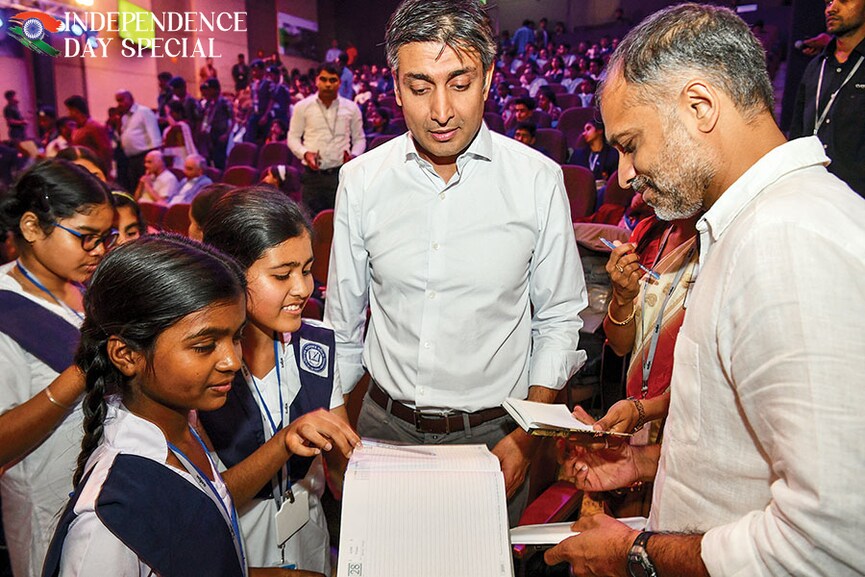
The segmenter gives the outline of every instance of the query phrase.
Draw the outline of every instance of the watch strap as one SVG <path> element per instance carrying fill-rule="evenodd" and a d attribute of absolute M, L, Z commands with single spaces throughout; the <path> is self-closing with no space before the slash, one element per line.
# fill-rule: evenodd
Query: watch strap
<path fill-rule="evenodd" d="M 629 551 L 627 560 L 628 572 L 631 577 L 657 577 L 658 573 L 646 549 L 648 541 L 655 533 L 648 531 L 642 531 L 635 539 Z"/>

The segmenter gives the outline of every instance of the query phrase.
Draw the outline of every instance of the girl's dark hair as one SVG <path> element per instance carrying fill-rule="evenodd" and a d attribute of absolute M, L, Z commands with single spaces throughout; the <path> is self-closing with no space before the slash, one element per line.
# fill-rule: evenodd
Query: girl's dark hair
<path fill-rule="evenodd" d="M 75 361 L 86 374 L 86 394 L 83 402 L 84 418 L 84 436 L 73 481 L 77 485 L 81 478 L 88 459 L 101 440 L 107 407 L 105 395 L 125 391 L 129 381 L 110 360 L 107 349 L 108 338 L 116 336 L 133 349 L 143 354 L 151 367 L 154 344 L 160 334 L 186 316 L 212 304 L 244 297 L 246 288 L 245 274 L 233 259 L 212 248 L 178 235 L 162 234 L 144 237 L 114 249 L 105 256 L 93 276 L 85 298 L 85 319 L 81 328 L 81 339 Z"/>
<path fill-rule="evenodd" d="M 139 204 L 135 201 L 134 197 L 118 186 L 115 185 L 111 187 L 111 193 L 114 201 L 114 205 L 116 209 L 123 207 L 131 207 L 138 223 L 142 233 L 146 232 L 146 222 L 144 218 Z"/>
<path fill-rule="evenodd" d="M 74 145 L 76 146 L 70 146 L 58 152 L 56 158 L 73 162 L 76 160 L 83 159 L 89 161 L 101 170 L 107 178 L 109 172 L 108 167 L 105 166 L 103 161 L 90 147 Z"/>
<path fill-rule="evenodd" d="M 204 242 L 210 244 L 237 259 L 241 266 L 247 269 L 262 256 L 265 251 L 289 239 L 299 237 L 305 232 L 312 235 L 311 227 L 308 220 L 298 205 L 286 196 L 272 187 L 264 186 L 254 186 L 231 191 L 218 200 L 203 226 Z"/>
<path fill-rule="evenodd" d="M 104 183 L 84 168 L 65 160 L 49 159 L 35 165 L 22 174 L 12 188 L 0 202 L 0 229 L 13 231 L 17 239 L 23 239 L 19 224 L 22 217 L 26 212 L 32 212 L 38 217 L 40 226 L 46 234 L 50 233 L 55 222 L 79 213 L 86 214 L 99 205 L 107 204 L 113 205 L 111 194 Z"/>
<path fill-rule="evenodd" d="M 190 207 L 192 217 L 200 226 L 206 221 L 211 210 L 216 201 L 230 191 L 236 188 L 234 185 L 223 183 L 215 183 L 204 186 L 192 200 Z"/>

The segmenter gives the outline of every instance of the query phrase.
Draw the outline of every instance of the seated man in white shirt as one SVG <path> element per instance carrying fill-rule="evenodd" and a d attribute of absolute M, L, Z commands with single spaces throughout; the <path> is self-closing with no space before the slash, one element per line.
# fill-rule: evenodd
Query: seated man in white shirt
<path fill-rule="evenodd" d="M 206 167 L 206 159 L 202 156 L 198 154 L 193 154 L 186 157 L 183 170 L 185 176 L 180 182 L 174 195 L 170 197 L 167 203 L 168 205 L 181 204 L 190 204 L 192 200 L 200 191 L 205 186 L 212 184 L 212 180 L 203 172 Z"/>
<path fill-rule="evenodd" d="M 655 13 L 631 31 L 613 55 L 598 95 L 608 141 L 619 150 L 618 179 L 639 191 L 661 219 L 671 221 L 703 213 L 696 225 L 699 235 L 699 271 L 686 297 L 686 313 L 675 346 L 668 415 L 662 444 L 579 452 L 569 467 L 579 487 L 594 491 L 630 486 L 635 481 L 655 480 L 648 531 L 639 532 L 603 514 L 579 520 L 573 529 L 582 532 L 546 552 L 547 563 L 569 562 L 577 575 L 787 576 L 848 576 L 865 574 L 865 494 L 861 487 L 865 472 L 863 375 L 865 371 L 865 254 L 865 202 L 826 168 L 829 160 L 817 136 L 787 141 L 773 119 L 773 89 L 766 69 L 764 48 L 745 22 L 728 8 L 687 3 Z M 646 416 L 636 401 L 620 417 L 604 419 L 595 426 L 633 432 Z M 618 274 L 643 276 L 637 255 L 619 248 Z"/>
<path fill-rule="evenodd" d="M 157 149 L 146 154 L 144 162 L 145 173 L 140 179 L 134 195 L 137 202 L 149 202 L 159 204 L 167 204 L 169 199 L 174 195 L 178 187 L 178 180 L 171 171 L 166 168 L 162 153 Z"/>

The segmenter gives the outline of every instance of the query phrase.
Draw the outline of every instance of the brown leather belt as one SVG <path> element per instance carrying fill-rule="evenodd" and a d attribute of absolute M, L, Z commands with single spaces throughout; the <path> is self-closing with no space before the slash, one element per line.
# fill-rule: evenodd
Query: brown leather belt
<path fill-rule="evenodd" d="M 470 427 L 476 427 L 486 422 L 503 416 L 507 414 L 503 408 L 497 407 L 469 413 L 459 411 L 455 411 L 448 415 L 440 415 L 421 412 L 393 399 L 375 382 L 371 381 L 369 389 L 369 397 L 383 409 L 388 410 L 388 404 L 390 414 L 414 426 L 418 432 L 436 434 L 446 434 L 464 430 L 465 421 L 464 416 L 468 416 L 468 423 Z"/>

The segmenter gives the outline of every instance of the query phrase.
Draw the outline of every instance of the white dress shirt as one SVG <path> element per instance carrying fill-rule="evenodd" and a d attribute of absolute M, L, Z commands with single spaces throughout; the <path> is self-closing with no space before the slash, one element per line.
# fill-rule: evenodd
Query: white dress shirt
<path fill-rule="evenodd" d="M 162 464 L 200 490 L 205 491 L 187 471 L 175 468 L 165 464 L 169 449 L 164 435 L 156 425 L 131 413 L 119 404 L 119 400 L 114 397 L 110 400 L 105 420 L 103 440 L 91 456 L 87 465 L 92 471 L 74 508 L 77 517 L 71 522 L 63 549 L 60 572 L 61 577 L 108 575 L 122 577 L 148 577 L 153 575 L 151 568 L 140 559 L 136 553 L 110 531 L 98 517 L 95 508 L 103 484 L 107 477 L 115 458 L 120 454 L 139 455 Z M 215 469 L 211 466 L 212 483 L 228 511 L 232 506 L 232 499 L 225 485 Z"/>
<path fill-rule="evenodd" d="M 704 531 L 701 556 L 712 576 L 823 575 L 835 577 L 865 572 L 865 493 L 860 486 L 865 475 L 865 388 L 862 381 L 865 374 L 865 202 L 823 167 L 829 162 L 816 136 L 788 142 L 765 155 L 727 190 L 697 224 L 701 243 L 700 272 L 687 303 L 687 313 L 676 344 L 670 406 L 649 526 L 664 531 Z"/>
<path fill-rule="evenodd" d="M 346 164 L 341 171 L 336 206 L 325 321 L 335 329 L 338 361 L 344 390 L 351 390 L 366 366 L 374 379 L 394 398 L 422 408 L 446 408 L 471 411 L 498 406 L 508 396 L 526 398 L 530 384 L 560 390 L 585 359 L 584 351 L 577 351 L 580 311 L 588 304 L 560 167 L 538 152 L 481 126 L 478 136 L 457 160 L 457 171 L 447 184 L 417 152 L 409 132 Z M 362 334 L 368 305 L 372 314 L 365 343 Z"/>
<path fill-rule="evenodd" d="M 72 488 L 72 479 L 83 434 L 81 404 L 76 402 L 75 407 L 41 444 L 16 464 L 7 469 L 0 479 L 5 535 L 14 575 L 25 577 L 41 577 L 42 564 L 63 507 Z M 38 394 L 58 376 L 57 372 L 24 349 L 6 334 L 0 333 L 0 413 L 22 404 Z M 7 273 L 16 265 L 12 262 L 0 266 L 0 290 L 9 290 L 27 298 L 59 316 L 76 328 L 80 326 L 82 320 L 56 303 L 45 301 L 25 292 L 17 281 Z M 43 338 L 50 339 L 52 335 L 46 334 Z"/>
<path fill-rule="evenodd" d="M 127 114 L 122 117 L 121 124 L 121 145 L 125 154 L 130 157 L 149 151 L 162 145 L 162 137 L 160 133 L 156 116 L 149 108 L 134 103 Z"/>
<path fill-rule="evenodd" d="M 294 155 L 302 160 L 307 151 L 316 151 L 321 155 L 319 169 L 329 169 L 342 166 L 345 152 L 349 152 L 352 156 L 358 156 L 364 152 L 366 148 L 362 117 L 358 106 L 350 100 L 338 96 L 328 108 L 319 100 L 317 93 L 307 97 L 295 104 L 291 118 L 287 140 L 289 147 Z"/>

